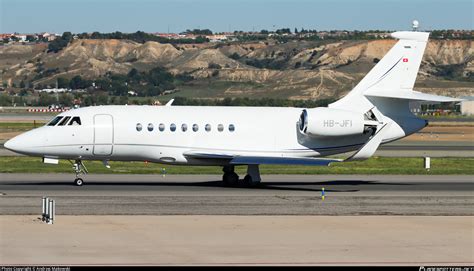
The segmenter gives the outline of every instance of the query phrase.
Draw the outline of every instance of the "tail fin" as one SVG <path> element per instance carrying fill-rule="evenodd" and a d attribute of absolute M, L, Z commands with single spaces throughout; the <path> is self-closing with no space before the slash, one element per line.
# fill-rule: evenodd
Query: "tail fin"
<path fill-rule="evenodd" d="M 413 91 L 413 89 L 417 75 L 428 39 L 430 33 L 422 32 L 416 32 L 404 31 L 392 33 L 392 37 L 400 39 L 389 51 L 361 81 L 357 85 L 349 94 L 334 103 L 329 105 L 329 107 L 365 112 L 375 106 L 364 97 L 366 96 L 372 96 L 401 99 L 414 100 L 446 101 L 456 100 L 448 97 L 444 97 L 424 94 Z"/>
<path fill-rule="evenodd" d="M 373 90 L 379 91 L 400 90 L 412 90 L 414 85 L 424 52 L 428 39 L 429 33 L 419 32 L 396 32 L 391 35 L 396 38 L 400 39 L 382 59 L 359 83 L 354 90 L 363 92 Z"/>

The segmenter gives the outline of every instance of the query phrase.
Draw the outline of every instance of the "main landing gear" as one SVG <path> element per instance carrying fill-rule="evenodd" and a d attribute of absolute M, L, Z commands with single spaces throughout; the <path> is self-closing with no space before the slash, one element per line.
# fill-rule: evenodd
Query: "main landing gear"
<path fill-rule="evenodd" d="M 70 161 L 73 167 L 73 169 L 75 172 L 76 177 L 74 181 L 74 184 L 77 186 L 82 186 L 84 183 L 83 179 L 78 176 L 84 175 L 88 173 L 87 169 L 81 160 L 75 160 L 74 164 Z"/>
<path fill-rule="evenodd" d="M 223 169 L 224 174 L 223 175 L 223 181 L 225 185 L 231 186 L 235 186 L 242 185 L 249 186 L 254 185 L 260 183 L 261 179 L 259 171 L 259 165 L 248 165 L 247 172 L 247 173 L 243 180 L 239 180 L 239 176 L 235 173 L 235 169 L 233 165 L 228 165 L 230 166 L 224 166 Z"/>

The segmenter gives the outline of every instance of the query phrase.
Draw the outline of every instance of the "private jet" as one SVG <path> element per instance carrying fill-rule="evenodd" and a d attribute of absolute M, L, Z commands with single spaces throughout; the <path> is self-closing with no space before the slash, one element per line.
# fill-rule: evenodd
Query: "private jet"
<path fill-rule="evenodd" d="M 394 46 L 346 96 L 326 107 L 309 108 L 253 107 L 174 106 L 171 101 L 165 106 L 96 106 L 74 109 L 59 114 L 44 126 L 21 134 L 4 143 L 5 148 L 21 154 L 43 158 L 43 162 L 57 164 L 60 158 L 70 160 L 76 175 L 74 182 L 77 186 L 84 185 L 84 180 L 80 177 L 88 172 L 82 161 L 93 160 L 103 161 L 107 167 L 109 161 L 145 161 L 157 163 L 179 165 L 221 166 L 223 170 L 222 181 L 229 185 L 254 184 L 261 182 L 259 164 L 328 166 L 332 163 L 367 159 L 372 156 L 379 146 L 405 137 L 422 129 L 429 123 L 412 114 L 409 109 L 409 101 L 452 102 L 459 99 L 422 93 L 413 90 L 418 71 L 430 33 L 413 31 L 392 32 L 392 37 L 399 40 Z M 247 175 L 241 180 L 235 171 L 235 166 L 247 166 Z M 349 152 L 354 152 L 345 159 L 326 157 Z"/>

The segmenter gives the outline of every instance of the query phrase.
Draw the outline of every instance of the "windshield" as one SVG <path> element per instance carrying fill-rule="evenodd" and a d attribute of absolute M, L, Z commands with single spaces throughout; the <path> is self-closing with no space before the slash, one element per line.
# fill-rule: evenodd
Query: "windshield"
<path fill-rule="evenodd" d="M 50 126 L 54 126 L 64 117 L 60 116 L 58 116 L 56 117 L 50 121 L 47 125 Z"/>

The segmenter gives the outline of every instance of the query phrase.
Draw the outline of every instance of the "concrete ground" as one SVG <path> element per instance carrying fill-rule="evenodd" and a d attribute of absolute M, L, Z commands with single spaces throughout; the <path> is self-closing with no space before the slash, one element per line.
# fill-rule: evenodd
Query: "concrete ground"
<path fill-rule="evenodd" d="M 0 265 L 74 265 L 78 264 L 93 265 L 188 265 L 286 265 L 443 265 L 474 265 L 473 236 L 473 216 L 455 217 L 360 216 L 152 216 L 58 216 L 54 225 L 47 225 L 41 222 L 36 215 L 16 216 L 2 215 L 0 219 Z"/>
<path fill-rule="evenodd" d="M 426 175 L 263 175 L 261 184 L 254 187 L 227 187 L 220 181 L 221 175 L 169 175 L 164 178 L 160 175 L 86 175 L 84 187 L 77 187 L 72 184 L 74 174 L 0 174 L 0 213 L 14 215 L 35 215 L 41 213 L 41 200 L 44 195 L 55 199 L 58 215 L 252 215 L 444 215 L 448 216 L 461 215 L 474 216 L 474 177 L 466 175 L 436 175 L 432 176 Z M 321 189 L 325 187 L 325 200 L 321 200 Z"/>

